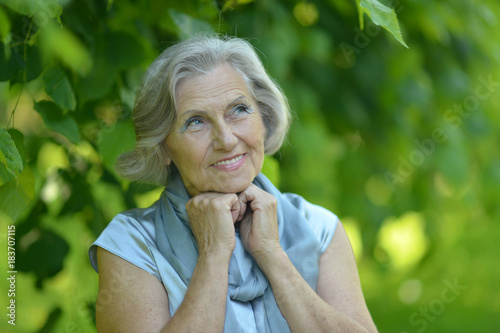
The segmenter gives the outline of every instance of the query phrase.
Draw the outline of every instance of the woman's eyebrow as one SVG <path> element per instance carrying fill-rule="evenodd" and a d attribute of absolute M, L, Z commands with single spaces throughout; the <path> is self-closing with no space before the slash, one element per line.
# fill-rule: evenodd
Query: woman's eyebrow
<path fill-rule="evenodd" d="M 179 115 L 179 119 L 183 119 L 188 118 L 193 114 L 200 115 L 205 115 L 209 112 L 201 110 L 191 109 L 184 112 L 183 112 Z M 226 109 L 230 108 L 239 102 L 243 100 L 247 100 L 249 98 L 248 97 L 244 95 L 240 95 L 232 101 L 227 104 Z"/>
<path fill-rule="evenodd" d="M 227 105 L 226 109 L 228 109 L 236 104 L 242 100 L 244 100 L 248 98 L 244 95 L 241 95 L 235 99 Z"/>
<path fill-rule="evenodd" d="M 200 115 L 204 115 L 208 114 L 208 112 L 200 110 L 190 109 L 192 110 L 188 110 L 179 115 L 179 119 L 183 119 L 188 118 L 193 114 Z"/>

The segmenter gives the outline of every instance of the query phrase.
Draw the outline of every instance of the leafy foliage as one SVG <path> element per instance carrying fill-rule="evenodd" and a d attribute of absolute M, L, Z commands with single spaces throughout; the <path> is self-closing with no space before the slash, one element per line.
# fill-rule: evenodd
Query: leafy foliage
<path fill-rule="evenodd" d="M 198 33 L 214 32 L 245 37 L 257 48 L 268 71 L 280 83 L 289 98 L 295 117 L 286 145 L 274 157 L 266 157 L 263 170 L 282 190 L 296 193 L 337 213 L 345 224 L 357 256 L 364 293 L 380 332 L 415 332 L 498 331 L 500 307 L 497 266 L 500 211 L 498 201 L 500 178 L 500 113 L 500 69 L 498 27 L 500 5 L 495 1 L 407 1 L 357 0 L 353 2 L 324 0 L 301 1 L 273 0 L 100 1 L 96 0 L 0 0 L 0 195 L 0 228 L 16 224 L 19 314 L 18 331 L 66 331 L 95 332 L 93 309 L 97 288 L 97 276 L 88 264 L 87 249 L 115 214 L 129 208 L 146 206 L 156 199 L 162 189 L 120 180 L 112 168 L 117 156 L 136 144 L 130 118 L 139 79 L 154 58 L 172 43 Z M 449 281 L 466 286 L 451 303 L 442 299 Z M 0 323 L 2 333 L 12 328 L 4 321 Z"/>
<path fill-rule="evenodd" d="M 2 147 L 2 151 L 0 151 L 0 184 L 3 184 L 9 181 L 18 176 L 20 171 L 22 171 L 23 167 L 23 161 L 14 141 L 8 131 L 0 128 L 0 143 Z"/>
<path fill-rule="evenodd" d="M 402 44 L 407 47 L 406 43 L 403 40 L 400 30 L 395 11 L 393 8 L 388 7 L 381 3 L 377 0 L 357 0 L 359 11 L 359 16 L 361 28 L 363 28 L 364 24 L 364 15 L 367 14 L 372 20 L 376 24 L 383 27 L 393 34 L 396 39 Z"/>

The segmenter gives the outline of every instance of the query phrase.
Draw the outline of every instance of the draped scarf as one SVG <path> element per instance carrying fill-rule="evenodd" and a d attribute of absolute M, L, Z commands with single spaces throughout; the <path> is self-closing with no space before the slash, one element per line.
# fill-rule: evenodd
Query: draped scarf
<path fill-rule="evenodd" d="M 198 259 L 198 249 L 196 240 L 191 230 L 185 206 L 190 197 L 177 171 L 174 171 L 168 185 L 157 203 L 155 219 L 156 242 L 158 249 L 171 265 L 166 272 L 161 272 L 163 283 L 168 293 L 170 314 L 173 315 L 180 305 L 186 293 Z M 251 255 L 244 248 L 239 235 L 240 230 L 236 229 L 236 245 L 230 260 L 228 272 L 228 287 L 224 333 L 242 332 L 248 318 L 254 318 L 259 331 L 272 332 L 290 332 L 288 325 L 278 307 L 268 280 Z M 309 285 L 316 291 L 319 268 L 320 244 L 304 215 L 261 173 L 252 181 L 258 187 L 277 198 L 277 213 L 280 244 L 297 270 Z M 245 307 L 237 306 L 237 302 L 248 302 L 253 306 Z M 253 317 L 251 313 L 240 313 L 244 311 L 253 311 Z"/>

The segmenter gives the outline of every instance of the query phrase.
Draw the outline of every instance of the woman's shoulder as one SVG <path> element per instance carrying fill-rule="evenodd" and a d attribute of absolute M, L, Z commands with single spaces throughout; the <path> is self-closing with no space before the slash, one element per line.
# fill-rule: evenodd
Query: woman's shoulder
<path fill-rule="evenodd" d="M 318 205 L 311 203 L 298 194 L 290 193 L 282 193 L 288 200 L 293 205 L 303 214 L 305 218 L 311 222 L 318 222 L 323 221 L 323 222 L 336 224 L 339 220 L 336 214 Z"/>
<path fill-rule="evenodd" d="M 89 257 L 93 267 L 97 272 L 97 247 L 100 247 L 129 262 L 151 273 L 159 278 L 152 253 L 156 247 L 155 240 L 156 239 L 154 222 L 155 212 L 155 205 L 147 208 L 138 208 L 127 210 L 116 215 L 110 222 L 91 246 L 89 250 Z"/>
<path fill-rule="evenodd" d="M 339 221 L 337 215 L 321 206 L 311 203 L 303 198 L 302 196 L 292 193 L 282 193 L 285 197 L 306 219 L 316 235 L 322 247 L 322 252 L 327 248 L 334 234 Z"/>
<path fill-rule="evenodd" d="M 131 234 L 140 234 L 147 240 L 155 240 L 155 231 L 154 224 L 155 210 L 154 205 L 147 208 L 136 208 L 124 211 L 118 214 L 114 217 L 103 231 L 103 233 L 115 233 L 120 234 L 124 233 Z"/>

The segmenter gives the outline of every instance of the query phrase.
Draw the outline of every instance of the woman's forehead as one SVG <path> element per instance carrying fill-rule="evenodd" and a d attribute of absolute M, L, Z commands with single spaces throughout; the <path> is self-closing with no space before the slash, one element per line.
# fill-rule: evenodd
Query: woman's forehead
<path fill-rule="evenodd" d="M 245 81 L 240 73 L 228 65 L 220 65 L 206 74 L 199 74 L 188 77 L 180 83 L 176 93 L 176 99 L 178 111 L 182 112 L 193 107 L 200 107 L 209 104 L 217 104 L 217 107 L 223 107 L 237 99 L 250 99 L 251 96 L 249 92 Z"/>

